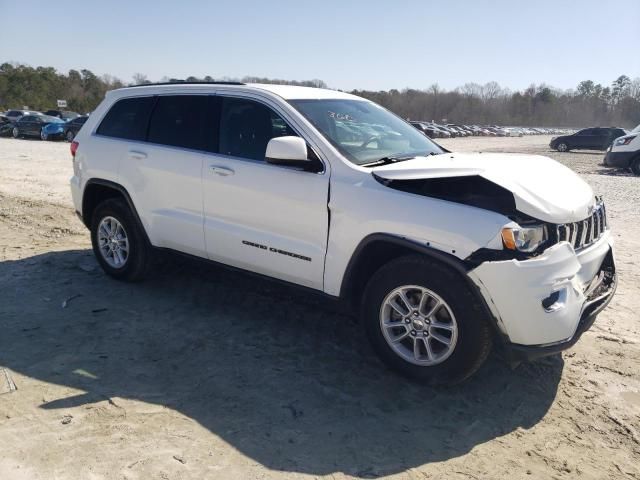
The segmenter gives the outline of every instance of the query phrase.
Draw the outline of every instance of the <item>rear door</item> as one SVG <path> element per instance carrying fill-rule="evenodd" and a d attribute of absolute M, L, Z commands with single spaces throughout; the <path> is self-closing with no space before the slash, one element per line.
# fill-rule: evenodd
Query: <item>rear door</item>
<path fill-rule="evenodd" d="M 612 129 L 604 128 L 594 128 L 594 134 L 592 140 L 591 148 L 602 150 L 606 149 L 611 142 L 612 138 Z"/>
<path fill-rule="evenodd" d="M 209 95 L 163 95 L 155 98 L 147 128 L 145 142 L 130 142 L 120 165 L 120 178 L 130 183 L 135 196 L 136 207 L 144 222 L 152 244 L 158 247 L 169 248 L 194 255 L 206 257 L 203 229 L 202 184 L 202 170 L 204 162 L 208 155 L 206 151 L 208 147 L 207 138 L 213 138 L 210 121 L 212 117 L 209 112 L 210 99 Z"/>
<path fill-rule="evenodd" d="M 323 289 L 324 260 L 328 229 L 328 206 L 329 172 L 315 173 L 302 171 L 296 168 L 272 165 L 265 161 L 265 152 L 268 141 L 275 136 L 299 135 L 286 119 L 287 113 L 271 102 L 249 96 L 227 96 L 220 94 L 219 99 L 219 135 L 217 153 L 208 158 L 203 170 L 204 224 L 207 251 L 210 259 L 317 289 Z"/>

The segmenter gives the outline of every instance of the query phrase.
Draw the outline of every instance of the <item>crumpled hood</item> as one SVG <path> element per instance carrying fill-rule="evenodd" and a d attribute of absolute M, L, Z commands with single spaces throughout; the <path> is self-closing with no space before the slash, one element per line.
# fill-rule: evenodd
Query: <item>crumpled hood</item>
<path fill-rule="evenodd" d="M 440 178 L 466 176 L 480 176 L 508 190 L 513 193 L 517 209 L 521 212 L 543 221 L 554 223 L 574 222 L 587 218 L 595 200 L 592 188 L 570 169 L 551 158 L 535 155 L 488 153 L 447 153 L 436 156 L 423 157 L 373 168 L 373 174 L 380 178 L 390 180 L 404 180 Z"/>

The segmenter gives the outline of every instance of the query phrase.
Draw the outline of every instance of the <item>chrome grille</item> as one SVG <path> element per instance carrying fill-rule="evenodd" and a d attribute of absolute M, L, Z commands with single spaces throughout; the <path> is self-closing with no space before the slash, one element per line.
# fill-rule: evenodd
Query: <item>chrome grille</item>
<path fill-rule="evenodd" d="M 598 201 L 591 216 L 581 221 L 557 225 L 557 231 L 556 229 L 558 241 L 567 241 L 573 245 L 576 250 L 589 246 L 598 240 L 608 227 L 605 205 L 602 201 Z"/>

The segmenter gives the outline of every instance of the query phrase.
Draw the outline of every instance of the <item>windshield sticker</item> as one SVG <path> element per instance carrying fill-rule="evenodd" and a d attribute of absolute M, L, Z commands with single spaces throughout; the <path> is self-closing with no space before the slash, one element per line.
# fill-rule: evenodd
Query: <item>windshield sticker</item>
<path fill-rule="evenodd" d="M 354 121 L 353 117 L 347 114 L 332 112 L 333 111 L 328 111 L 328 116 L 337 120 L 348 121 Z"/>

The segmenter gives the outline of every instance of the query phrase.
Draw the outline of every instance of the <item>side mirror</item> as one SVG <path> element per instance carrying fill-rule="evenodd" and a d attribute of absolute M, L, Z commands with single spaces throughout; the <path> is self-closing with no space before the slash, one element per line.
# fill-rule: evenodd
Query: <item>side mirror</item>
<path fill-rule="evenodd" d="M 267 162 L 276 165 L 297 167 L 306 171 L 317 172 L 322 171 L 323 167 L 322 163 L 318 159 L 309 158 L 306 141 L 300 137 L 294 136 L 274 137 L 268 142 L 265 156 Z"/>

